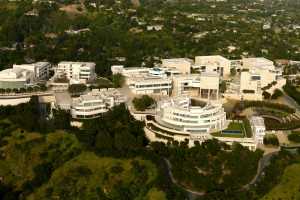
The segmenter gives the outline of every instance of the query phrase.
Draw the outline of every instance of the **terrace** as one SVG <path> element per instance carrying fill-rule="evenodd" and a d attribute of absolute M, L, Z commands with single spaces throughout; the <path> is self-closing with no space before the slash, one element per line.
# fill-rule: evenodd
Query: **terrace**
<path fill-rule="evenodd" d="M 245 126 L 243 122 L 237 122 L 233 121 L 235 122 L 230 122 L 227 129 L 225 129 L 225 130 L 213 133 L 211 133 L 212 136 L 217 137 L 227 137 L 242 138 L 246 137 L 246 131 Z"/>

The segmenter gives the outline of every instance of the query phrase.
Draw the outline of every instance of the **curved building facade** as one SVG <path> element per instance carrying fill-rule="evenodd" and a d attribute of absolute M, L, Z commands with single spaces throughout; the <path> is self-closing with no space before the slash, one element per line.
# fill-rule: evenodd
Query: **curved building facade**
<path fill-rule="evenodd" d="M 106 112 L 110 110 L 113 106 L 118 105 L 126 100 L 124 96 L 120 94 L 117 90 L 113 88 L 108 88 L 110 89 L 102 89 L 98 90 L 96 89 L 85 95 L 81 95 L 79 98 L 75 98 L 72 100 L 71 113 L 72 117 L 78 119 L 90 119 L 99 117 L 101 114 Z"/>
<path fill-rule="evenodd" d="M 191 99 L 187 97 L 178 97 L 159 102 L 156 118 L 157 122 L 169 128 L 185 132 L 194 133 L 209 133 L 219 131 L 225 129 L 227 125 L 226 120 L 226 114 L 221 104 L 216 104 L 206 103 L 202 105 L 193 105 Z"/>

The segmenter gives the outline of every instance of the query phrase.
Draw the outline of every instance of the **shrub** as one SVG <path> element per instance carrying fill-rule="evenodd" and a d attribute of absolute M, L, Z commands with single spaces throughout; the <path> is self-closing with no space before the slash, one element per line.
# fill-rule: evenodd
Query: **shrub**
<path fill-rule="evenodd" d="M 293 142 L 300 143 L 300 132 L 296 131 L 291 131 L 293 132 L 288 135 L 288 139 Z"/>
<path fill-rule="evenodd" d="M 281 123 L 283 122 L 279 122 L 276 120 L 265 118 L 265 125 L 267 130 L 293 130 L 297 128 L 300 128 L 300 120 L 294 120 L 287 122 Z"/>
<path fill-rule="evenodd" d="M 144 95 L 140 98 L 134 98 L 132 102 L 134 106 L 135 109 L 139 111 L 143 111 L 145 110 L 155 103 L 155 100 L 149 96 L 148 95 Z"/>
<path fill-rule="evenodd" d="M 70 85 L 69 89 L 68 89 L 70 93 L 75 94 L 79 94 L 84 92 L 87 88 L 87 86 L 83 84 L 72 84 L 74 85 Z"/>
<path fill-rule="evenodd" d="M 113 75 L 112 76 L 112 82 L 114 87 L 117 88 L 122 87 L 123 83 L 124 85 L 125 80 L 124 76 L 121 74 L 115 74 Z"/>
<path fill-rule="evenodd" d="M 220 87 L 220 92 L 223 93 L 226 91 L 227 87 L 225 80 L 224 82 L 223 80 L 220 84 L 219 89 Z"/>
<path fill-rule="evenodd" d="M 245 128 L 247 138 L 248 137 L 252 137 L 252 131 L 251 127 L 250 122 L 246 117 L 245 119 L 243 119 L 244 126 Z"/>
<path fill-rule="evenodd" d="M 266 99 L 270 99 L 271 98 L 271 94 L 268 92 L 264 91 L 262 94 L 265 100 Z"/>
<path fill-rule="evenodd" d="M 251 107 L 264 107 L 271 108 L 284 111 L 288 113 L 294 113 L 295 111 L 295 109 L 283 104 L 274 103 L 270 102 L 262 101 L 243 101 L 236 104 L 236 109 L 242 110 Z"/>
<path fill-rule="evenodd" d="M 231 76 L 235 76 L 236 74 L 236 69 L 235 68 L 231 68 L 230 70 L 230 74 Z"/>
<path fill-rule="evenodd" d="M 277 89 L 276 89 L 272 95 L 271 97 L 272 99 L 276 99 L 282 96 L 283 96 L 283 92 L 281 90 Z"/>
<path fill-rule="evenodd" d="M 266 146 L 267 145 L 279 146 L 279 142 L 277 136 L 274 134 L 269 134 L 271 135 L 266 135 L 263 140 L 263 142 Z"/>
<path fill-rule="evenodd" d="M 256 92 L 253 90 L 243 90 L 243 93 L 248 94 L 254 94 Z"/>
<path fill-rule="evenodd" d="M 300 92 L 298 92 L 297 88 L 290 84 L 292 83 L 288 82 L 283 88 L 285 92 L 299 104 L 300 104 Z"/>

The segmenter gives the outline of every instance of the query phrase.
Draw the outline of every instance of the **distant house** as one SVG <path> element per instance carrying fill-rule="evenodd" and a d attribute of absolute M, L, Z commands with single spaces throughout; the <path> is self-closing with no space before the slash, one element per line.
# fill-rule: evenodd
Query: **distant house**
<path fill-rule="evenodd" d="M 162 25 L 148 25 L 147 27 L 147 31 L 161 31 L 162 30 L 164 26 Z"/>

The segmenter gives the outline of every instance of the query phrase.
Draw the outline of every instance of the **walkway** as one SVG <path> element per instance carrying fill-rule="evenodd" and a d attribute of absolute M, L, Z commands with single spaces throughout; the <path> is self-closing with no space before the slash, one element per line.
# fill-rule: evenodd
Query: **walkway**
<path fill-rule="evenodd" d="M 173 184 L 174 184 L 188 193 L 190 197 L 190 199 L 194 199 L 200 196 L 206 195 L 205 194 L 205 192 L 200 192 L 196 191 L 186 188 L 178 183 L 174 177 L 172 173 L 171 167 L 172 168 L 170 161 L 168 159 L 164 158 L 165 161 L 167 165 L 168 169 L 168 174 Z"/>
<path fill-rule="evenodd" d="M 254 177 L 249 183 L 243 186 L 243 189 L 249 189 L 251 185 L 253 185 L 259 180 L 262 175 L 265 168 L 270 164 L 271 158 L 275 155 L 277 155 L 279 151 L 278 150 L 271 153 L 269 153 L 263 156 L 259 161 L 256 175 Z"/>
<path fill-rule="evenodd" d="M 13 99 L 24 98 L 34 96 L 46 96 L 53 95 L 53 92 L 51 91 L 48 91 L 44 92 L 39 92 L 23 93 L 14 93 L 4 94 L 0 94 L 0 99 Z"/>
<path fill-rule="evenodd" d="M 256 175 L 253 178 L 249 183 L 243 186 L 243 189 L 248 189 L 253 185 L 260 179 L 263 174 L 264 169 L 270 164 L 271 159 L 273 156 L 278 154 L 279 150 L 277 150 L 272 152 L 271 152 L 263 156 L 259 161 Z M 174 177 L 172 173 L 172 166 L 169 160 L 165 158 L 164 159 L 168 168 L 168 174 L 173 184 L 174 184 L 182 189 L 188 193 L 191 199 L 195 199 L 197 197 L 205 195 L 207 193 L 203 192 L 196 191 L 183 187 L 185 186 L 180 185 Z"/>

